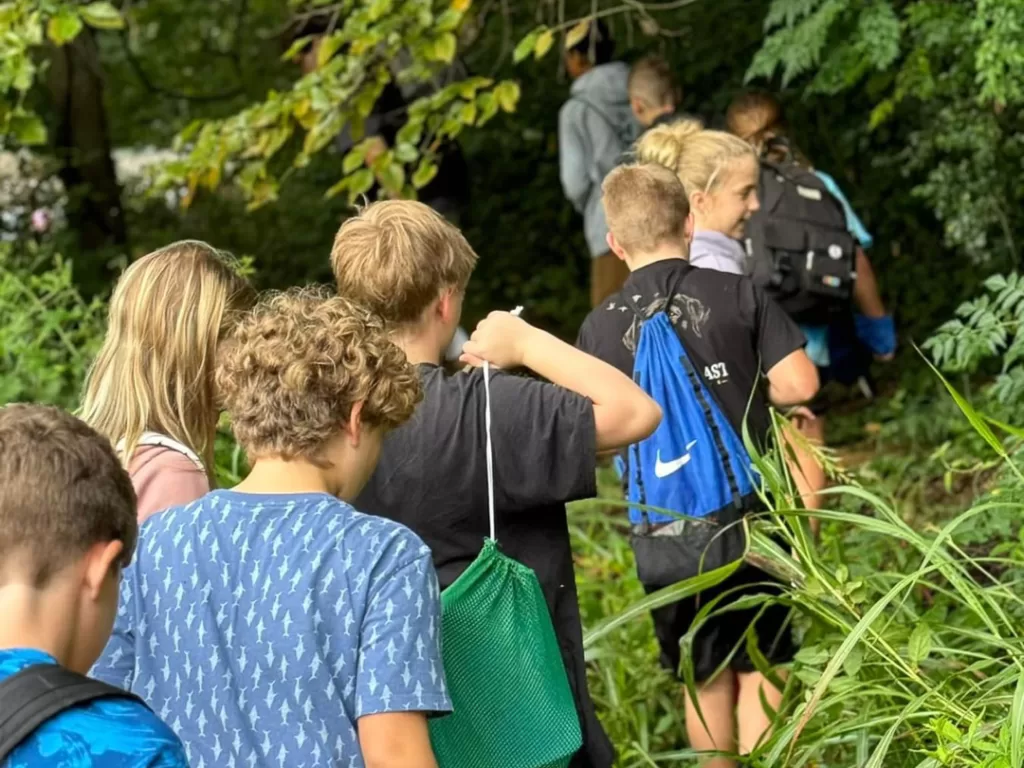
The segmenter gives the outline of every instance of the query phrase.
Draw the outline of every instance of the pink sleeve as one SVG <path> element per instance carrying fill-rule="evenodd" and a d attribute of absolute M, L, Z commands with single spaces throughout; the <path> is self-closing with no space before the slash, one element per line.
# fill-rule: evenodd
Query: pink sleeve
<path fill-rule="evenodd" d="M 208 493 L 210 489 L 207 476 L 189 458 L 174 450 L 155 446 L 145 446 L 139 449 L 131 463 L 130 472 L 138 500 L 138 516 L 140 524 L 157 512 L 175 506 L 189 503 Z"/>

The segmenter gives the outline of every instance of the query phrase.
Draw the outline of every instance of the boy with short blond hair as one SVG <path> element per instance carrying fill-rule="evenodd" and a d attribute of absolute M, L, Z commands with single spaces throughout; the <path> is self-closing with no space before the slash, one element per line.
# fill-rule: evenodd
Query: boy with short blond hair
<path fill-rule="evenodd" d="M 485 461 L 485 397 L 483 372 L 479 369 L 450 376 L 438 365 L 460 319 L 463 295 L 477 257 L 459 231 L 424 205 L 407 200 L 375 203 L 341 226 L 331 257 L 340 292 L 383 313 L 395 340 L 417 367 L 425 397 L 413 418 L 386 438 L 378 468 L 356 503 L 363 509 L 408 525 L 430 545 L 442 587 L 450 586 L 476 557 L 488 532 L 487 475 Z M 463 361 L 478 367 L 486 360 L 504 370 L 524 366 L 554 383 L 547 383 L 494 370 L 491 375 L 497 537 L 505 553 L 533 569 L 544 590 L 583 728 L 584 745 L 572 765 L 608 768 L 615 753 L 596 718 L 587 690 L 579 612 L 564 503 L 595 495 L 596 452 L 619 448 L 652 432 L 660 418 L 659 408 L 625 375 L 505 312 L 495 312 L 482 322 L 464 348 Z"/>
<path fill-rule="evenodd" d="M 0 616 L 0 763 L 11 768 L 30 768 L 61 765 L 102 768 L 152 767 L 183 768 L 187 765 L 184 750 L 172 731 L 137 699 L 83 677 L 110 637 L 122 569 L 131 561 L 137 537 L 136 500 L 131 481 L 107 440 L 76 418 L 54 407 L 18 404 L 0 408 Z"/>
<path fill-rule="evenodd" d="M 666 407 L 665 429 L 653 438 L 648 455 L 657 449 L 651 490 L 664 495 L 678 490 L 677 498 L 695 498 L 717 480 L 707 473 L 690 474 L 694 467 L 714 468 L 719 461 L 741 467 L 742 456 L 721 454 L 729 438 L 747 433 L 759 448 L 765 449 L 770 429 L 769 403 L 792 406 L 813 397 L 818 385 L 816 370 L 804 351 L 804 337 L 785 312 L 746 277 L 693 266 L 688 261 L 693 225 L 687 193 L 673 172 L 659 165 L 626 165 L 613 170 L 603 182 L 603 198 L 609 229 L 609 247 L 632 271 L 623 289 L 586 317 L 577 344 L 625 373 L 642 376 L 658 364 L 676 376 L 663 375 L 664 390 L 672 384 L 673 411 Z M 699 628 L 689 649 L 700 709 L 686 696 L 686 727 L 694 749 L 747 754 L 764 738 L 783 694 L 758 671 L 745 641 L 750 624 L 754 623 L 759 653 L 773 665 L 790 661 L 794 650 L 786 607 L 778 603 L 711 615 Z M 743 564 L 728 580 L 694 597 L 652 611 L 663 666 L 678 675 L 683 658 L 681 644 L 703 604 L 720 597 L 722 609 L 745 595 L 778 594 L 768 574 Z M 639 573 L 657 573 L 658 582 L 643 585 L 650 592 L 694 574 L 701 564 L 684 562 L 674 539 L 694 534 L 678 517 L 630 510 Z M 642 328 L 665 328 L 651 321 L 663 311 L 683 348 L 677 350 L 663 344 L 664 356 L 644 370 L 639 367 Z M 741 499 L 737 484 L 731 505 L 710 511 L 703 519 L 726 527 L 747 512 L 759 508 L 755 492 Z M 719 414 L 724 420 L 702 435 L 700 422 L 686 420 L 683 411 L 699 399 L 703 407 L 701 423 Z M 628 458 L 628 478 L 642 477 L 642 454 L 640 445 Z M 735 760 L 716 755 L 701 764 L 713 768 L 736 768 Z M 675 436 L 682 435 L 686 453 L 668 452 Z M 657 341 L 646 346 L 647 362 Z M 680 381 L 690 394 L 690 401 L 677 385 Z"/>
<path fill-rule="evenodd" d="M 270 296 L 240 322 L 224 346 L 218 362 L 217 384 L 237 438 L 253 465 L 249 476 L 231 491 L 214 491 L 192 504 L 163 512 L 143 526 L 138 561 L 128 572 L 114 636 L 97 670 L 106 679 L 129 687 L 162 712 L 185 742 L 193 767 L 331 765 L 377 768 L 436 768 L 427 730 L 427 715 L 451 711 L 439 649 L 439 593 L 429 551 L 411 531 L 392 522 L 357 512 L 350 504 L 373 471 L 384 435 L 408 419 L 420 398 L 419 381 L 404 355 L 389 339 L 380 318 L 344 299 L 308 289 Z"/>

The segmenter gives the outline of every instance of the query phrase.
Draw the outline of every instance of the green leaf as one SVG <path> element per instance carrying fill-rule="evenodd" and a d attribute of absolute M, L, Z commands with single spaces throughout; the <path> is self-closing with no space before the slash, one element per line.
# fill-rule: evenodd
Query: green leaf
<path fill-rule="evenodd" d="M 395 158 L 402 163 L 410 163 L 415 161 L 419 154 L 416 146 L 412 144 L 404 142 L 399 142 L 395 148 Z"/>
<path fill-rule="evenodd" d="M 15 140 L 23 146 L 31 146 L 44 144 L 47 139 L 47 131 L 43 122 L 37 115 L 13 115 L 10 121 L 9 129 Z"/>
<path fill-rule="evenodd" d="M 389 191 L 393 193 L 399 193 L 404 185 L 406 176 L 404 167 L 400 163 L 390 162 L 377 172 L 382 185 Z"/>
<path fill-rule="evenodd" d="M 499 107 L 493 92 L 486 92 L 478 95 L 477 100 L 479 111 L 478 125 L 482 125 L 491 119 L 497 112 Z"/>
<path fill-rule="evenodd" d="M 31 88 L 35 78 L 36 68 L 30 58 L 26 56 L 18 61 L 17 66 L 12 85 L 16 91 L 24 92 Z"/>
<path fill-rule="evenodd" d="M 47 25 L 47 35 L 54 44 L 61 46 L 74 39 L 82 29 L 83 23 L 80 17 L 69 8 L 62 8 L 59 13 L 51 18 Z"/>
<path fill-rule="evenodd" d="M 370 22 L 376 22 L 392 11 L 392 0 L 372 0 L 369 7 L 368 14 Z"/>
<path fill-rule="evenodd" d="M 442 13 L 437 19 L 435 26 L 438 31 L 455 31 L 465 15 L 460 11 L 450 8 Z"/>
<path fill-rule="evenodd" d="M 350 176 L 348 182 L 349 196 L 351 200 L 366 192 L 373 186 L 374 180 L 374 174 L 369 168 L 364 168 L 357 171 Z"/>
<path fill-rule="evenodd" d="M 421 189 L 432 181 L 438 172 L 438 167 L 430 158 L 424 157 L 421 161 L 412 178 L 412 183 L 416 189 Z"/>
<path fill-rule="evenodd" d="M 808 646 L 799 650 L 794 659 L 801 664 L 808 666 L 817 666 L 823 664 L 829 660 L 830 654 L 827 648 L 820 646 Z"/>
<path fill-rule="evenodd" d="M 116 30 L 124 28 L 124 19 L 112 3 L 102 0 L 98 2 L 93 2 L 80 9 L 82 19 L 91 26 L 100 29 Z"/>
<path fill-rule="evenodd" d="M 460 108 L 459 117 L 465 125 L 473 125 L 477 115 L 477 107 L 476 103 L 471 101 L 465 104 Z"/>
<path fill-rule="evenodd" d="M 347 153 L 343 159 L 342 166 L 343 173 L 347 175 L 352 173 L 364 163 L 367 146 L 364 141 L 354 147 Z"/>
<path fill-rule="evenodd" d="M 340 32 L 335 32 L 328 36 L 322 38 L 317 51 L 316 60 L 318 69 L 323 67 L 333 58 L 344 42 L 344 35 Z"/>
<path fill-rule="evenodd" d="M 851 678 L 855 678 L 861 669 L 864 655 L 862 648 L 856 645 L 850 652 L 843 664 L 843 669 L 846 675 Z"/>
<path fill-rule="evenodd" d="M 538 36 L 534 45 L 534 55 L 535 59 L 540 59 L 550 50 L 554 42 L 554 33 L 550 30 L 546 30 Z"/>
<path fill-rule="evenodd" d="M 518 63 L 522 61 L 534 52 L 537 39 L 547 28 L 542 26 L 535 29 L 522 38 L 515 48 L 513 54 L 513 59 L 514 63 Z"/>
<path fill-rule="evenodd" d="M 1008 287 L 1006 278 L 1001 274 L 994 274 L 985 280 L 984 285 L 986 289 L 993 292 L 1000 291 Z"/>
<path fill-rule="evenodd" d="M 457 49 L 457 37 L 449 31 L 436 40 L 435 40 L 431 50 L 432 55 L 431 58 L 438 61 L 449 63 L 454 59 Z"/>
<path fill-rule="evenodd" d="M 313 38 L 313 35 L 306 35 L 296 39 L 292 43 L 281 57 L 281 61 L 292 61 L 306 46 L 310 44 Z"/>
<path fill-rule="evenodd" d="M 922 622 L 917 625 L 912 632 L 908 644 L 908 654 L 911 660 L 915 665 L 918 664 L 928 656 L 932 647 L 932 634 L 929 625 Z"/>
<path fill-rule="evenodd" d="M 514 112 L 520 96 L 520 86 L 515 81 L 504 81 L 495 87 L 493 93 L 498 104 L 505 112 Z"/>
<path fill-rule="evenodd" d="M 418 145 L 422 137 L 423 125 L 422 120 L 411 119 L 404 124 L 397 134 L 396 141 L 400 144 Z"/>

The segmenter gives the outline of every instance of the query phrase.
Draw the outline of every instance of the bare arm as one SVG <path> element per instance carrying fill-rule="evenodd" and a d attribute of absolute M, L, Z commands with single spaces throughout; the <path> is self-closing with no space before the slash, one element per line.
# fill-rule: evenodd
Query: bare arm
<path fill-rule="evenodd" d="M 598 451 L 612 450 L 638 442 L 654 432 L 661 420 L 661 407 L 628 377 L 612 366 L 583 352 L 547 333 L 506 312 L 494 312 L 479 324 L 470 341 L 465 345 L 462 361 L 479 366 L 485 360 L 504 368 L 524 366 L 555 384 L 590 399 L 593 403 Z"/>
<path fill-rule="evenodd" d="M 804 350 L 800 349 L 791 353 L 771 368 L 767 373 L 769 385 L 768 398 L 775 406 L 789 406 L 796 405 L 809 401 L 817 393 L 820 383 L 817 368 L 811 361 Z"/>
<path fill-rule="evenodd" d="M 426 714 L 413 712 L 389 712 L 364 716 L 358 720 L 358 736 L 366 768 L 437 768 L 437 764 L 430 742 Z"/>
<path fill-rule="evenodd" d="M 886 313 L 885 307 L 881 297 L 877 279 L 872 265 L 863 248 L 857 247 L 856 266 L 857 277 L 854 287 L 854 301 L 860 311 L 866 316 L 872 318 L 883 317 Z"/>

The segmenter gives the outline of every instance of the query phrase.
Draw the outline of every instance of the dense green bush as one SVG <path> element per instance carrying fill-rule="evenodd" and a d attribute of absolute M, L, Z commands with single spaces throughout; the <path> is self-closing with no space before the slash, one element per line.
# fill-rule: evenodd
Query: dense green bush
<path fill-rule="evenodd" d="M 87 302 L 79 295 L 74 282 L 71 262 L 31 243 L 18 246 L 3 242 L 0 246 L 0 402 L 31 401 L 55 404 L 68 408 L 74 407 L 89 363 L 100 342 L 105 319 L 103 303 L 97 300 Z"/>

